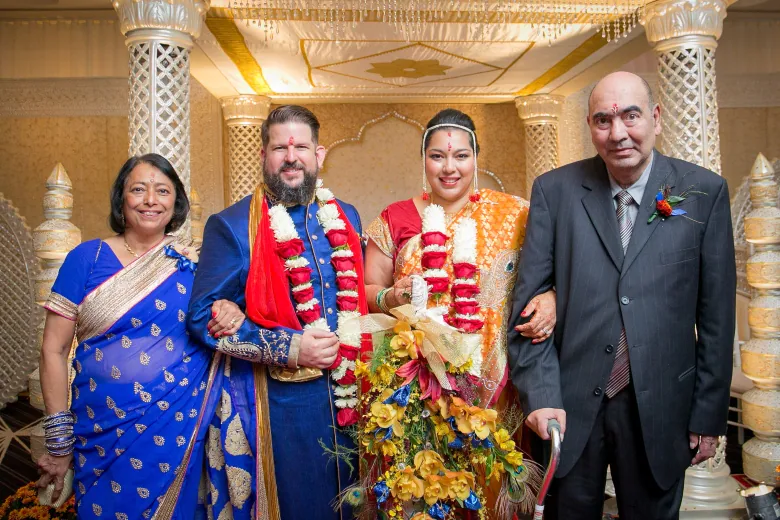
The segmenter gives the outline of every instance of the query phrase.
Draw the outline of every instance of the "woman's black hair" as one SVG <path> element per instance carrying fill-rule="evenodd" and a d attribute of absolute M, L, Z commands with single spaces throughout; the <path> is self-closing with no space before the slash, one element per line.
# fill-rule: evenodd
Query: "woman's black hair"
<path fill-rule="evenodd" d="M 466 114 L 456 109 L 448 108 L 436 114 L 427 124 L 426 130 L 438 125 L 457 125 L 452 127 L 458 130 L 457 126 L 465 127 L 472 131 L 476 140 L 476 129 L 473 120 Z M 439 130 L 446 130 L 446 127 L 440 127 L 432 132 L 428 132 L 423 143 L 422 151 L 423 156 L 430 143 L 431 138 L 434 133 Z M 472 134 L 468 133 L 469 141 L 477 156 L 479 152 L 479 143 L 472 140 Z"/>
<path fill-rule="evenodd" d="M 130 157 L 121 168 L 113 184 L 110 194 L 111 211 L 109 218 L 109 224 L 112 230 L 118 234 L 125 233 L 125 221 L 123 212 L 124 202 L 124 190 L 129 176 L 133 169 L 140 164 L 148 164 L 154 167 L 164 174 L 172 182 L 175 193 L 175 199 L 173 215 L 170 221 L 166 226 L 165 233 L 177 231 L 186 220 L 190 207 L 188 198 L 183 184 L 171 163 L 161 155 L 154 153 L 139 156 Z"/>

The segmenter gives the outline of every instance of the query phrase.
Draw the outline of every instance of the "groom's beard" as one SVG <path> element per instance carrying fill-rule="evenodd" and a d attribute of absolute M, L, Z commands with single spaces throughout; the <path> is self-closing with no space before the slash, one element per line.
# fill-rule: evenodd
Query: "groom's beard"
<path fill-rule="evenodd" d="M 302 163 L 296 161 L 293 163 L 284 163 L 274 172 L 269 171 L 263 166 L 264 181 L 266 186 L 279 202 L 285 205 L 305 205 L 311 202 L 316 189 L 319 167 L 316 167 L 313 171 L 305 169 Z M 285 183 L 282 177 L 281 172 L 286 169 L 299 169 L 303 171 L 304 175 L 302 181 L 296 186 L 292 187 Z"/>

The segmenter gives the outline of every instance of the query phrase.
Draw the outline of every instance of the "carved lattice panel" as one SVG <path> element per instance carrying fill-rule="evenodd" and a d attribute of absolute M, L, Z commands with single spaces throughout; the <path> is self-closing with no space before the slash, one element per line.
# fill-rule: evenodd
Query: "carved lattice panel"
<path fill-rule="evenodd" d="M 34 253 L 32 235 L 24 220 L 18 213 L 15 207 L 0 193 L 0 408 L 15 400 L 18 393 L 26 389 L 28 376 L 36 367 L 39 354 L 37 327 L 44 315 L 35 302 L 34 277 L 39 273 L 39 262 Z"/>
<path fill-rule="evenodd" d="M 129 123 L 128 127 L 129 145 L 129 156 L 141 155 L 150 151 L 151 80 L 151 60 L 150 55 L 151 43 L 143 42 L 130 45 L 128 50 L 130 59 L 129 68 Z"/>
<path fill-rule="evenodd" d="M 557 167 L 558 165 L 558 133 L 557 124 L 547 122 L 536 124 L 525 124 L 526 171 L 527 179 L 527 196 L 530 197 L 531 189 L 534 180 L 540 175 Z"/>
<path fill-rule="evenodd" d="M 699 45 L 691 45 L 658 52 L 658 71 L 662 110 L 662 120 L 664 129 L 663 154 L 686 160 L 721 174 L 721 161 L 720 156 L 717 94 L 715 82 L 715 49 Z"/>
<path fill-rule="evenodd" d="M 230 125 L 229 130 L 229 175 L 231 204 L 251 194 L 262 177 L 260 152 L 262 148 L 261 129 L 260 125 Z"/>
<path fill-rule="evenodd" d="M 138 155 L 155 152 L 167 158 L 175 168 L 189 195 L 190 187 L 190 89 L 189 49 L 175 44 L 156 41 L 133 42 L 128 46 L 130 59 L 129 90 L 129 155 Z M 177 234 L 189 235 L 189 219 Z"/>

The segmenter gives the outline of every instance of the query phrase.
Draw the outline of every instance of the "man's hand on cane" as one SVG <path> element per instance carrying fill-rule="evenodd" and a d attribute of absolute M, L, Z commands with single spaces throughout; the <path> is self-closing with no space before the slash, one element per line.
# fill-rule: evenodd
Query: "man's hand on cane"
<path fill-rule="evenodd" d="M 526 424 L 543 440 L 549 440 L 550 436 L 548 430 L 548 420 L 553 419 L 558 421 L 561 427 L 560 431 L 562 442 L 566 428 L 566 413 L 563 409 L 545 408 L 541 408 L 530 413 L 526 419 Z"/>

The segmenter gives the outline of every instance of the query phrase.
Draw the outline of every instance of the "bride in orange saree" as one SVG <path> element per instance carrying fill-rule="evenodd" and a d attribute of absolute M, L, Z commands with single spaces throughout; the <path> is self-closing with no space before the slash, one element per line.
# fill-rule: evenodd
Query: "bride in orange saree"
<path fill-rule="evenodd" d="M 428 123 L 422 145 L 424 168 L 423 195 L 391 204 L 367 228 L 368 243 L 366 253 L 366 290 L 370 311 L 386 313 L 391 309 L 411 302 L 411 275 L 423 275 L 433 295 L 428 302 L 428 310 L 442 315 L 446 322 L 464 332 L 482 335 L 480 366 L 471 368 L 465 398 L 477 406 L 497 409 L 502 416 L 520 414 L 513 386 L 508 384 L 507 323 L 511 307 L 509 298 L 515 284 L 519 255 L 522 248 L 529 203 L 521 198 L 487 189 L 477 189 L 477 158 L 479 150 L 473 122 L 467 115 L 452 108 L 440 112 Z M 550 291 L 533 298 L 524 309 L 524 317 L 533 314 L 532 319 L 519 330 L 525 335 L 541 341 L 551 334 L 555 323 L 555 293 Z M 464 272 L 457 272 L 458 227 L 470 218 L 476 225 L 475 289 L 464 286 Z M 444 217 L 435 245 L 424 237 L 437 235 L 425 218 L 434 204 L 442 209 Z M 494 509 L 500 487 L 494 484 L 488 488 L 486 510 L 490 518 L 503 518 Z M 514 438 L 519 443 L 519 428 Z M 476 513 L 464 512 L 465 518 Z"/>

